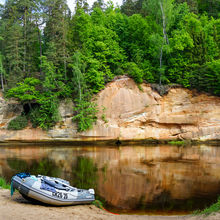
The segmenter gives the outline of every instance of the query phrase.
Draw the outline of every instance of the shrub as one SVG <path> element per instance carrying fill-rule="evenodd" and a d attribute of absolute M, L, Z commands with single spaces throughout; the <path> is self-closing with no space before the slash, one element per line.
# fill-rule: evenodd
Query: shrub
<path fill-rule="evenodd" d="M 191 87 L 194 88 L 195 88 L 200 91 L 204 91 L 215 95 L 220 95 L 220 59 L 215 61 L 207 63 L 196 68 L 193 73 L 193 77 L 191 79 Z"/>
<path fill-rule="evenodd" d="M 52 96 L 42 96 L 40 100 L 38 101 L 40 104 L 40 105 L 30 110 L 29 117 L 34 128 L 39 127 L 45 130 L 48 130 L 56 124 L 60 119 L 60 117 L 58 109 L 59 104 L 57 98 Z"/>
<path fill-rule="evenodd" d="M 24 116 L 19 116 L 9 122 L 8 127 L 9 130 L 21 130 L 25 128 L 27 126 L 28 122 L 27 118 Z"/>
<path fill-rule="evenodd" d="M 183 140 L 181 141 L 182 140 L 177 140 L 175 141 L 169 141 L 168 144 L 173 145 L 178 145 L 179 146 L 186 145 L 187 142 Z"/>
<path fill-rule="evenodd" d="M 39 119 L 41 114 L 39 110 L 40 107 L 36 107 L 32 109 L 31 110 L 28 116 L 32 124 L 33 129 L 34 128 L 37 128 L 39 125 Z"/>
<path fill-rule="evenodd" d="M 209 207 L 208 207 L 201 211 L 196 211 L 193 213 L 197 215 L 199 214 L 208 215 L 212 214 L 216 212 L 219 212 L 220 210 L 220 198 L 219 196 L 217 202 L 213 204 Z"/>
<path fill-rule="evenodd" d="M 0 177 L 0 188 L 6 189 L 10 189 L 10 185 L 6 183 L 6 180 L 4 178 Z"/>
<path fill-rule="evenodd" d="M 97 109 L 97 105 L 94 103 L 87 100 L 75 100 L 75 108 L 74 106 L 75 116 L 71 119 L 76 122 L 77 122 L 78 128 L 78 132 L 82 132 L 92 128 L 93 124 L 94 123 L 95 123 L 97 119 L 96 114 L 98 110 Z"/>
<path fill-rule="evenodd" d="M 126 70 L 129 76 L 133 78 L 136 83 L 138 83 L 138 84 L 143 82 L 143 73 L 142 69 L 139 68 L 137 64 L 133 62 L 130 62 L 126 64 L 125 67 Z"/>

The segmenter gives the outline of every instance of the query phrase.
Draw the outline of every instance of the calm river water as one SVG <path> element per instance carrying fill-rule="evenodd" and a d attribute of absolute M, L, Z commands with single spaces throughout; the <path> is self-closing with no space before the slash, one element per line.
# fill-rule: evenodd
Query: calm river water
<path fill-rule="evenodd" d="M 203 208 L 216 200 L 220 192 L 220 147 L 209 146 L 205 145 L 183 147 L 163 145 L 153 146 L 131 146 L 113 147 L 87 146 L 47 145 L 20 145 L 13 144 L 12 146 L 0 145 L 0 176 L 4 177 L 9 181 L 13 174 L 20 172 L 29 172 L 32 174 L 39 174 L 59 177 L 70 181 L 71 185 L 81 188 L 95 188 L 97 197 L 106 201 L 106 206 L 111 210 L 118 212 L 168 212 L 172 211 L 185 212 L 191 211 L 199 208 Z"/>

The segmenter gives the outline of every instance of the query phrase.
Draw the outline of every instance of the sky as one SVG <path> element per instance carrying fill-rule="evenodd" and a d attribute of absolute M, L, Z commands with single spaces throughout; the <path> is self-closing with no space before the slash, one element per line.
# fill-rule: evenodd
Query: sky
<path fill-rule="evenodd" d="M 68 5 L 72 12 L 73 10 L 74 12 L 75 4 L 75 0 L 67 0 Z M 112 1 L 116 7 L 117 4 L 121 5 L 122 4 L 122 0 L 112 0 Z M 87 0 L 90 6 L 92 6 L 92 5 L 95 0 Z M 2 5 L 5 1 L 6 0 L 0 0 L 0 2 Z M 107 2 L 106 0 L 104 1 Z"/>
<path fill-rule="evenodd" d="M 67 3 L 69 7 L 71 10 L 72 11 L 74 11 L 75 5 L 75 0 L 67 0 Z M 112 0 L 112 1 L 114 4 L 115 7 L 117 4 L 120 5 L 122 4 L 122 0 Z M 91 6 L 92 6 L 95 0 L 87 0 L 88 4 Z M 105 4 L 107 1 L 108 0 L 104 0 Z"/>

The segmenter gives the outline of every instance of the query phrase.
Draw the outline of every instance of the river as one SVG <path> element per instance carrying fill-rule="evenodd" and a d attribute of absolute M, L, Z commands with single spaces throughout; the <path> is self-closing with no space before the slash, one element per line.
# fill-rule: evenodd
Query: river
<path fill-rule="evenodd" d="M 119 147 L 101 146 L 73 146 L 65 144 L 44 145 L 15 143 L 11 145 L 0 144 L 0 176 L 4 177 L 9 181 L 12 176 L 19 172 L 29 172 L 32 174 L 39 174 L 59 177 L 70 181 L 71 185 L 81 188 L 95 188 L 96 192 L 97 198 L 106 202 L 106 206 L 109 210 L 120 213 L 136 213 L 143 214 L 150 213 L 154 214 L 188 213 L 192 211 L 206 206 L 214 202 L 220 193 L 220 148 L 216 146 L 198 145 L 200 146 L 173 146 L 169 145 L 147 146 L 123 146 Z"/>

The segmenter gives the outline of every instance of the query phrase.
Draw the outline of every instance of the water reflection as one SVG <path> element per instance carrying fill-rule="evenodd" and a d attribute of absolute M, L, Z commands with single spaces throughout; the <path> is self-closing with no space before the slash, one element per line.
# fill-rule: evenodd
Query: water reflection
<path fill-rule="evenodd" d="M 79 156 L 81 157 L 77 157 L 77 161 L 75 166 L 72 167 L 72 174 L 71 179 L 72 185 L 73 185 L 79 188 L 84 188 L 86 189 L 93 188 L 97 189 L 97 168 L 93 161 L 93 159 L 85 157 Z"/>
<path fill-rule="evenodd" d="M 220 148 L 211 146 L 193 146 L 189 147 L 167 146 L 132 146 L 112 148 L 113 147 L 83 147 L 61 146 L 57 147 L 53 146 L 19 146 L 10 147 L 4 146 L 0 146 L 0 176 L 4 176 L 9 180 L 14 173 L 26 171 L 36 174 L 40 174 L 52 176 L 57 176 L 69 180 L 71 184 L 80 188 L 95 188 L 99 196 L 105 199 L 110 206 L 124 210 L 134 210 L 138 209 L 147 210 L 191 210 L 205 206 L 215 200 L 220 192 Z"/>
<path fill-rule="evenodd" d="M 35 175 L 39 174 L 44 175 L 58 177 L 60 174 L 61 170 L 55 163 L 55 162 L 50 159 L 46 158 L 42 158 L 39 160 L 32 160 L 28 162 L 22 159 L 16 158 L 8 158 L 7 161 L 8 166 L 11 168 L 12 174 L 13 175 L 22 171 L 23 172 L 25 172 L 30 173 Z"/>

